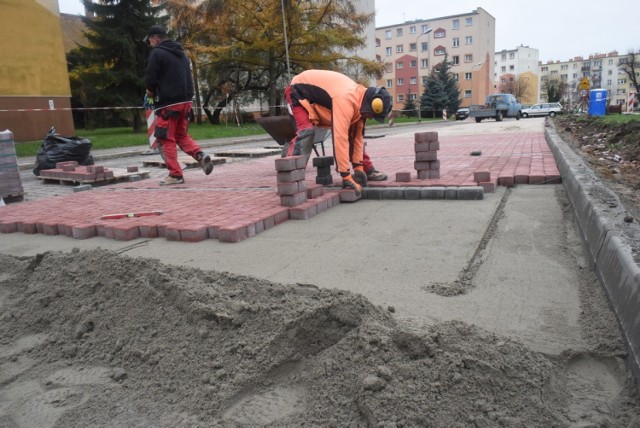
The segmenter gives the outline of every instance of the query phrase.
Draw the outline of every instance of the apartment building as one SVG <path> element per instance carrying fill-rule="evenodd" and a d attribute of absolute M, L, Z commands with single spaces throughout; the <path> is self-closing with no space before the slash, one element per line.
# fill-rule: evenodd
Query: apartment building
<path fill-rule="evenodd" d="M 64 50 L 64 45 L 57 0 L 19 0 L 21 1 L 0 2 L 0 12 L 3 17 L 3 23 L 0 29 L 0 37 L 2 41 L 3 63 L 0 78 L 0 130 L 8 129 L 12 131 L 16 141 L 40 140 L 44 137 L 51 126 L 55 126 L 59 133 L 72 134 L 74 130 L 70 107 L 71 93 Z"/>
<path fill-rule="evenodd" d="M 546 100 L 545 88 L 549 82 L 554 80 L 562 84 L 565 89 L 562 101 L 564 106 L 571 108 L 579 103 L 580 97 L 578 86 L 583 78 L 589 79 L 590 89 L 607 89 L 609 96 L 608 104 L 619 105 L 626 105 L 629 94 L 635 92 L 634 86 L 619 64 L 626 62 L 629 54 L 620 55 L 615 50 L 606 54 L 592 54 L 586 58 L 579 56 L 575 57 L 568 61 L 550 61 L 544 64 L 540 64 L 540 77 L 542 90 L 541 99 Z"/>
<path fill-rule="evenodd" d="M 461 106 L 484 103 L 485 97 L 493 91 L 495 43 L 495 18 L 482 8 L 478 8 L 469 13 L 422 20 L 407 21 L 401 24 L 375 28 L 376 59 L 385 64 L 384 74 L 377 84 L 387 87 L 394 100 L 394 110 L 401 110 L 408 99 L 418 100 L 424 89 L 424 81 L 434 67 L 443 61 L 446 54 L 452 66 L 451 70 L 458 82 L 462 99 Z"/>
<path fill-rule="evenodd" d="M 539 50 L 522 45 L 510 50 L 502 50 L 495 53 L 494 72 L 494 88 L 499 92 L 507 92 L 515 94 L 522 104 L 534 104 L 539 102 L 540 96 L 540 86 L 539 81 L 540 77 L 539 66 Z"/>

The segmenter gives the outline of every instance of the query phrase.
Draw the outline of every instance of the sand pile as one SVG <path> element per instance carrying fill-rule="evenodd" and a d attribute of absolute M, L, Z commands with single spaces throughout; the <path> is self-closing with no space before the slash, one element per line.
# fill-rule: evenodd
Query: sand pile
<path fill-rule="evenodd" d="M 455 321 L 415 330 L 398 325 L 386 309 L 374 306 L 363 297 L 343 291 L 320 289 L 310 286 L 289 286 L 223 273 L 168 266 L 153 260 L 133 259 L 102 250 L 49 253 L 26 259 L 0 255 L 0 427 L 174 426 L 436 426 L 440 427 L 551 426 L 640 426 L 640 410 L 621 358 L 607 355 L 570 355 L 554 357 L 531 351 L 519 343 Z M 620 383 L 596 386 L 581 381 L 580 372 L 596 366 L 619 374 Z"/>

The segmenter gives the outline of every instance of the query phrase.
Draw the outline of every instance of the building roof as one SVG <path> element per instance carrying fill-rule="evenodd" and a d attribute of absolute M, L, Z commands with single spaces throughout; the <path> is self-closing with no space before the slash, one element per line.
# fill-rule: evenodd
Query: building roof
<path fill-rule="evenodd" d="M 83 17 L 79 15 L 75 15 L 62 13 L 60 15 L 61 24 L 63 35 L 63 40 L 66 53 L 80 45 L 86 45 L 87 40 L 83 33 L 88 29 L 82 21 Z"/>

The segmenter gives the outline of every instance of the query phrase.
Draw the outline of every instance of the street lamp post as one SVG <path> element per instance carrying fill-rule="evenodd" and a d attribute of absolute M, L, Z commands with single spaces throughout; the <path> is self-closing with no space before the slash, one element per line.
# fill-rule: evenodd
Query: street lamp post
<path fill-rule="evenodd" d="M 417 89 L 418 121 L 421 122 L 421 94 L 420 89 L 421 85 L 420 68 L 420 63 L 419 54 L 420 50 L 418 42 L 421 37 L 428 34 L 432 32 L 433 28 L 429 28 L 421 34 L 416 38 L 416 53 L 417 85 Z"/>

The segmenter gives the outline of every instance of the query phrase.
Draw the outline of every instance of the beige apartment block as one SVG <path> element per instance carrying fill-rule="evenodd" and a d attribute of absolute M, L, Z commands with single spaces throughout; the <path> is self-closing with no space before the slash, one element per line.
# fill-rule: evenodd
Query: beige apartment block
<path fill-rule="evenodd" d="M 495 63 L 494 86 L 497 92 L 510 93 L 514 94 L 523 105 L 530 105 L 538 103 L 540 98 L 539 69 L 539 50 L 522 45 L 513 49 L 500 51 L 495 53 Z"/>
<path fill-rule="evenodd" d="M 424 81 L 434 68 L 446 58 L 452 63 L 452 72 L 458 81 L 463 107 L 473 104 L 483 104 L 486 97 L 494 91 L 495 18 L 482 8 L 478 8 L 469 13 L 421 20 L 408 21 L 400 24 L 376 28 L 376 59 L 385 64 L 384 74 L 377 84 L 387 87 L 394 100 L 394 111 L 400 111 L 408 99 L 417 100 L 424 90 Z"/>
<path fill-rule="evenodd" d="M 605 54 L 592 54 L 586 58 L 578 56 L 566 61 L 549 61 L 540 65 L 541 99 L 546 101 L 546 94 L 545 89 L 551 81 L 559 82 L 564 90 L 561 102 L 565 108 L 572 109 L 579 105 L 581 100 L 579 87 L 580 83 L 584 78 L 588 79 L 590 89 L 607 89 L 608 93 L 607 105 L 623 105 L 622 111 L 626 111 L 626 107 L 629 97 L 629 93 L 635 92 L 635 88 L 621 65 L 628 61 L 630 54 L 620 55 L 616 50 Z M 636 61 L 640 61 L 640 54 L 636 54 Z"/>

